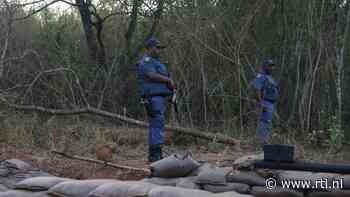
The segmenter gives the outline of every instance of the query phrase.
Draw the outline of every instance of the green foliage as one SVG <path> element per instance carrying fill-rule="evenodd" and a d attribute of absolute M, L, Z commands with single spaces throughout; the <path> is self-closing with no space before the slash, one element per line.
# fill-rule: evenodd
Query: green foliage
<path fill-rule="evenodd" d="M 240 128 L 255 128 L 257 114 L 253 101 L 253 95 L 248 94 L 249 83 L 257 72 L 263 58 L 270 57 L 277 63 L 275 77 L 281 84 L 281 94 L 277 111 L 280 123 L 288 123 L 291 127 L 308 132 L 313 129 L 316 133 L 312 136 L 317 136 L 319 131 L 329 134 L 327 143 L 334 145 L 341 144 L 344 139 L 344 133 L 333 120 L 327 124 L 328 114 L 333 114 L 337 105 L 334 78 L 335 69 L 334 65 L 335 29 L 336 20 L 342 20 L 340 24 L 346 24 L 345 15 L 348 5 L 339 5 L 339 1 L 321 1 L 313 0 L 277 1 L 229 0 L 209 1 L 166 1 L 165 10 L 155 33 L 168 47 L 162 55 L 162 60 L 170 69 L 179 89 L 181 119 L 186 121 L 185 125 L 191 125 L 206 128 L 213 128 L 229 134 L 236 134 Z M 134 62 L 128 62 L 126 55 L 125 36 L 130 20 L 131 5 L 110 0 L 106 1 L 93 1 L 100 16 L 106 16 L 112 13 L 119 13 L 110 17 L 103 23 L 102 38 L 105 44 L 106 58 L 106 71 L 89 61 L 89 54 L 80 16 L 77 9 L 59 13 L 44 9 L 34 17 L 14 23 L 9 50 L 6 59 L 17 59 L 6 63 L 6 77 L 3 86 L 4 90 L 10 89 L 14 95 L 20 95 L 17 101 L 55 108 L 78 108 L 85 105 L 77 82 L 76 75 L 80 81 L 86 97 L 92 106 L 98 106 L 103 94 L 102 109 L 117 112 L 127 109 L 127 115 L 141 119 L 145 119 L 142 107 L 139 103 L 138 87 L 135 75 Z M 131 48 L 138 48 L 150 31 L 154 19 L 152 13 L 156 5 L 157 1 L 144 1 L 152 7 L 141 6 Z M 346 66 L 343 84 L 344 88 L 344 111 L 343 122 L 347 122 L 350 116 L 347 112 L 349 97 L 349 70 Z M 46 74 L 37 79 L 28 92 L 28 87 L 41 72 L 62 67 L 72 69 L 76 76 L 69 72 L 61 72 Z M 349 64 L 350 53 L 345 49 L 344 66 Z M 29 49 L 34 49 L 38 55 L 31 54 L 19 59 Z M 343 14 L 336 18 L 337 7 Z M 25 10 L 19 9 L 17 15 L 24 15 Z M 0 35 L 0 46 L 5 38 Z"/>
<path fill-rule="evenodd" d="M 331 148 L 336 148 L 341 147 L 343 142 L 344 142 L 344 132 L 340 126 L 341 125 L 338 125 L 336 116 L 331 116 L 329 122 L 330 122 L 329 127 L 327 130 L 329 134 L 329 137 L 328 142 Z"/>

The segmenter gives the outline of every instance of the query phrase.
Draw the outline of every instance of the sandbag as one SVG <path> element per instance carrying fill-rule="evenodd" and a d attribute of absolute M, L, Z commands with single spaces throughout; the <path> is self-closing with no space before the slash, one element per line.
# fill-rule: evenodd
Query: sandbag
<path fill-rule="evenodd" d="M 2 192 L 0 193 L 0 197 L 50 197 L 47 194 L 47 192 L 34 192 L 18 190 L 8 190 L 10 191 Z"/>
<path fill-rule="evenodd" d="M 225 185 L 226 183 L 226 176 L 230 173 L 231 169 L 232 168 L 212 168 L 206 171 L 203 171 L 198 175 L 196 180 L 195 183 L 199 184 L 203 184 L 220 185 Z"/>
<path fill-rule="evenodd" d="M 29 178 L 22 181 L 16 184 L 15 187 L 17 189 L 21 189 L 33 191 L 44 191 L 49 189 L 57 184 L 62 182 L 65 181 L 72 181 L 72 179 L 57 177 L 53 176 L 51 176 L 46 177 L 39 177 Z"/>
<path fill-rule="evenodd" d="M 176 187 L 172 187 L 164 186 L 162 187 L 157 187 L 153 189 L 148 193 L 148 197 L 206 197 L 212 193 L 209 192 L 200 190 L 192 189 L 188 189 Z"/>
<path fill-rule="evenodd" d="M 256 197 L 303 197 L 303 193 L 294 190 L 288 189 L 286 189 L 281 187 L 277 187 L 273 189 L 267 189 L 266 187 L 258 186 L 254 186 L 251 190 L 251 194 Z"/>
<path fill-rule="evenodd" d="M 33 168 L 31 165 L 23 161 L 16 159 L 9 159 L 1 162 L 0 163 L 0 184 L 1 186 L 0 191 L 3 190 L 13 189 L 17 183 L 25 179 L 38 176 L 51 176 L 51 175 L 38 169 Z"/>
<path fill-rule="evenodd" d="M 199 167 L 201 165 L 196 161 L 194 160 L 188 155 L 184 157 L 174 154 L 173 155 L 158 161 L 151 164 L 150 168 L 152 177 L 159 177 L 168 178 L 179 177 L 183 177 L 187 175 L 195 169 Z"/>
<path fill-rule="evenodd" d="M 265 186 L 266 183 L 265 178 L 262 177 L 255 172 L 251 171 L 235 171 L 232 173 L 227 175 L 226 178 L 227 182 L 231 182 L 242 183 L 247 184 L 251 186 Z"/>
<path fill-rule="evenodd" d="M 311 192 L 306 195 L 306 197 L 349 197 L 350 195 L 350 190 L 334 190 L 331 192 Z"/>
<path fill-rule="evenodd" d="M 49 190 L 49 194 L 52 194 L 57 196 L 72 197 L 85 197 L 92 191 L 97 188 L 97 187 L 106 183 L 111 183 L 116 182 L 116 180 L 108 179 L 95 179 L 93 180 L 70 181 L 67 181 L 59 183 L 51 188 Z"/>
<path fill-rule="evenodd" d="M 25 179 L 40 176 L 51 176 L 51 175 L 38 169 L 33 168 L 32 166 L 20 160 L 16 159 L 10 159 L 8 160 L 2 161 L 0 164 L 0 183 L 8 188 L 13 189 L 15 186 L 15 184 Z"/>
<path fill-rule="evenodd" d="M 246 184 L 240 183 L 226 183 L 226 185 L 211 185 L 207 184 L 202 186 L 205 191 L 213 192 L 214 193 L 218 193 L 234 191 L 240 193 L 244 194 L 248 194 L 250 191 L 250 186 Z"/>
<path fill-rule="evenodd" d="M 151 178 L 147 178 L 140 180 L 143 182 L 151 183 L 154 184 L 162 186 L 173 186 L 175 187 L 178 182 L 182 180 L 182 178 L 165 178 L 153 177 Z"/>
<path fill-rule="evenodd" d="M 154 188 L 159 186 L 149 183 L 134 181 L 126 181 L 124 182 L 107 183 L 98 187 L 94 190 L 89 193 L 87 197 L 135 197 L 146 196 L 150 190 Z"/>
<path fill-rule="evenodd" d="M 300 171 L 293 171 L 287 170 L 289 171 L 278 171 L 277 175 L 279 180 L 307 180 L 309 179 L 307 178 L 312 176 L 312 172 Z"/>
<path fill-rule="evenodd" d="M 201 164 L 200 165 L 200 166 L 192 171 L 188 176 L 197 176 L 202 172 L 204 172 L 209 170 L 214 167 L 210 166 L 212 165 L 208 163 L 203 163 Z"/>
<path fill-rule="evenodd" d="M 199 185 L 198 185 L 193 181 L 195 181 L 195 177 L 187 177 L 189 178 L 185 177 L 187 178 L 181 178 L 176 185 L 176 187 L 186 188 L 189 189 L 200 189 Z"/>
<path fill-rule="evenodd" d="M 50 174 L 43 172 L 39 170 L 21 171 L 23 170 L 10 170 L 9 174 L 7 176 L 1 177 L 0 178 L 0 184 L 2 184 L 9 188 L 13 189 L 17 183 L 26 179 L 35 177 L 44 176 L 51 176 Z"/>
<path fill-rule="evenodd" d="M 327 180 L 328 186 L 328 187 L 332 187 L 333 180 L 335 180 L 336 176 L 340 176 L 338 174 L 330 173 L 317 173 L 301 171 L 282 171 L 278 173 L 278 180 L 280 184 L 283 181 L 290 181 L 294 180 L 299 181 L 307 181 L 308 184 L 310 184 L 310 188 L 300 188 L 298 189 L 305 190 L 310 190 L 311 188 L 319 190 L 326 190 L 322 185 L 321 181 L 323 181 Z"/>
<path fill-rule="evenodd" d="M 1 164 L 3 163 L 0 163 L 0 177 L 4 177 L 8 175 L 10 171 L 9 170 L 6 166 L 2 165 Z"/>
<path fill-rule="evenodd" d="M 342 184 L 340 179 L 338 179 L 336 178 L 340 175 L 339 174 L 331 173 L 311 173 L 313 174 L 309 177 L 307 179 L 308 183 L 310 180 L 312 184 L 313 183 L 311 187 L 315 188 L 317 188 L 313 190 L 322 191 L 332 191 L 332 190 L 328 188 L 332 188 L 334 183 L 334 187 L 336 187 L 336 183 L 338 182 L 338 187 L 342 187 L 340 185 Z M 327 188 L 321 188 L 324 187 L 322 181 L 326 181 L 327 185 Z M 311 189 L 306 189 L 306 190 L 310 190 Z M 305 191 L 305 189 L 303 190 Z"/>
<path fill-rule="evenodd" d="M 13 168 L 19 170 L 27 171 L 33 169 L 33 167 L 29 164 L 23 161 L 16 159 L 10 159 L 3 161 L 2 164 L 3 165 L 7 166 L 9 168 Z"/>
<path fill-rule="evenodd" d="M 230 192 L 226 192 L 214 194 L 209 195 L 208 197 L 253 197 L 252 195 L 242 194 L 232 191 Z"/>
<path fill-rule="evenodd" d="M 1 184 L 0 185 L 0 192 L 3 192 L 9 190 L 7 187 Z"/>
<path fill-rule="evenodd" d="M 240 170 L 249 169 L 249 170 L 253 168 L 254 164 L 257 160 L 261 160 L 264 159 L 264 154 L 262 153 L 260 154 L 250 155 L 246 155 L 239 158 L 234 161 L 232 165 L 234 169 L 238 169 Z"/>

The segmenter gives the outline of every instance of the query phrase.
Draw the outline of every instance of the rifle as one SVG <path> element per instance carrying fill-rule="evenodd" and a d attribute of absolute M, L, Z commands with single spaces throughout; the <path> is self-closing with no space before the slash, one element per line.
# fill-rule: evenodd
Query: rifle
<path fill-rule="evenodd" d="M 173 105 L 175 113 L 176 120 L 179 124 L 180 121 L 178 107 L 177 92 L 177 91 L 175 88 L 173 91 L 172 99 L 171 97 L 171 102 Z"/>
<path fill-rule="evenodd" d="M 177 98 L 177 91 L 178 90 L 174 89 L 173 94 L 171 99 L 171 103 L 172 103 L 174 107 L 174 110 L 177 114 L 178 112 L 178 110 L 177 101 L 178 103 Z"/>

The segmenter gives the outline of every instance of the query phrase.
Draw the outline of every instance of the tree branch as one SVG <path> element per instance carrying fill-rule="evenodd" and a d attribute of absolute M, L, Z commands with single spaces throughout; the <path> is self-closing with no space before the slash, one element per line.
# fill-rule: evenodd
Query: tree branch
<path fill-rule="evenodd" d="M 73 155 L 69 155 L 63 152 L 62 152 L 55 150 L 50 151 L 55 154 L 56 154 L 72 159 L 80 160 L 89 162 L 96 163 L 112 167 L 119 169 L 133 171 L 137 171 L 145 173 L 147 176 L 151 174 L 151 172 L 149 169 L 143 168 L 138 168 L 127 166 L 117 164 L 109 162 L 101 161 L 103 160 L 98 160 L 90 158 L 78 156 Z"/>
<path fill-rule="evenodd" d="M 79 6 L 79 4 L 74 3 L 66 1 L 67 0 L 58 0 L 61 2 L 68 4 L 72 6 Z"/>
<path fill-rule="evenodd" d="M 38 74 L 31 83 L 25 93 L 22 99 L 22 104 L 24 101 L 26 96 L 38 80 L 42 75 L 57 72 L 71 72 L 74 76 L 84 102 L 85 102 L 85 105 L 90 106 L 84 92 L 77 74 L 71 69 L 67 68 L 62 68 L 63 67 L 59 68 L 53 69 L 43 71 Z"/>
<path fill-rule="evenodd" d="M 113 16 L 127 14 L 131 14 L 128 12 L 123 13 L 121 12 L 113 12 L 115 13 L 111 13 L 103 17 L 102 20 L 103 22 L 107 20 L 109 18 Z"/>
<path fill-rule="evenodd" d="M 154 15 L 154 19 L 150 30 L 148 34 L 145 38 L 145 41 L 152 36 L 153 36 L 159 24 L 159 22 L 163 12 L 165 0 L 159 0 L 158 3 L 157 10 L 153 13 Z M 144 45 L 144 42 L 138 46 L 132 55 L 131 60 L 132 60 L 137 57 L 138 53 L 140 52 Z"/>
<path fill-rule="evenodd" d="M 140 0 L 133 0 L 133 4 L 132 11 L 130 18 L 131 19 L 129 24 L 128 29 L 125 35 L 126 43 L 127 53 L 128 61 L 130 62 L 131 58 L 132 60 L 131 47 L 132 39 L 137 26 L 138 9 L 139 9 L 140 4 Z"/>
<path fill-rule="evenodd" d="M 4 60 L 4 63 L 8 63 L 7 62 L 19 60 L 24 58 L 31 53 L 38 57 L 39 57 L 39 55 L 36 51 L 32 50 L 26 50 L 23 54 L 23 55 L 15 57 L 12 57 Z"/>
<path fill-rule="evenodd" d="M 43 10 L 47 8 L 55 3 L 59 2 L 60 1 L 62 0 L 55 0 L 51 2 L 38 9 L 27 15 L 23 17 L 13 19 L 15 20 L 13 21 L 23 20 L 28 18 Z"/>
<path fill-rule="evenodd" d="M 17 4 L 17 6 L 22 7 L 29 6 L 27 5 L 32 5 L 42 2 L 46 1 L 44 0 L 39 0 L 31 2 L 21 4 Z"/>

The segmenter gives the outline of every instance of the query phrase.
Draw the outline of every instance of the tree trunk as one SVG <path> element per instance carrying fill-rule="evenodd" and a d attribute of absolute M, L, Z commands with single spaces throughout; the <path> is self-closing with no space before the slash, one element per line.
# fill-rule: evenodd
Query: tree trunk
<path fill-rule="evenodd" d="M 96 39 L 96 35 L 93 29 L 92 15 L 89 9 L 89 0 L 85 1 L 86 0 L 76 0 L 76 2 L 81 18 L 83 26 L 85 36 L 89 54 L 90 60 L 93 64 L 97 63 L 98 51 L 98 47 Z"/>
<path fill-rule="evenodd" d="M 6 8 L 6 10 L 8 17 L 7 19 L 4 19 L 6 23 L 6 30 L 4 42 L 1 54 L 0 61 L 0 78 L 2 78 L 3 77 L 4 69 L 5 58 L 8 50 L 9 43 L 11 31 L 12 30 L 13 14 L 14 14 L 12 9 L 13 9 L 11 5 L 9 4 L 7 0 L 4 1 Z"/>
<path fill-rule="evenodd" d="M 347 42 L 348 32 L 349 34 L 350 16 L 350 6 L 346 6 L 348 7 L 346 18 L 346 21 L 345 28 L 342 32 L 342 28 L 343 24 L 341 24 L 341 14 L 340 10 L 341 10 L 338 6 L 337 11 L 337 16 L 338 14 L 337 24 L 336 31 L 337 29 L 336 36 L 337 41 L 336 50 L 336 62 L 335 62 L 337 70 L 336 75 L 336 89 L 337 99 L 338 105 L 336 114 L 337 118 L 337 128 L 341 130 L 342 128 L 342 97 L 343 97 L 342 93 L 343 91 L 342 84 L 344 72 L 344 60 L 345 46 Z"/>

